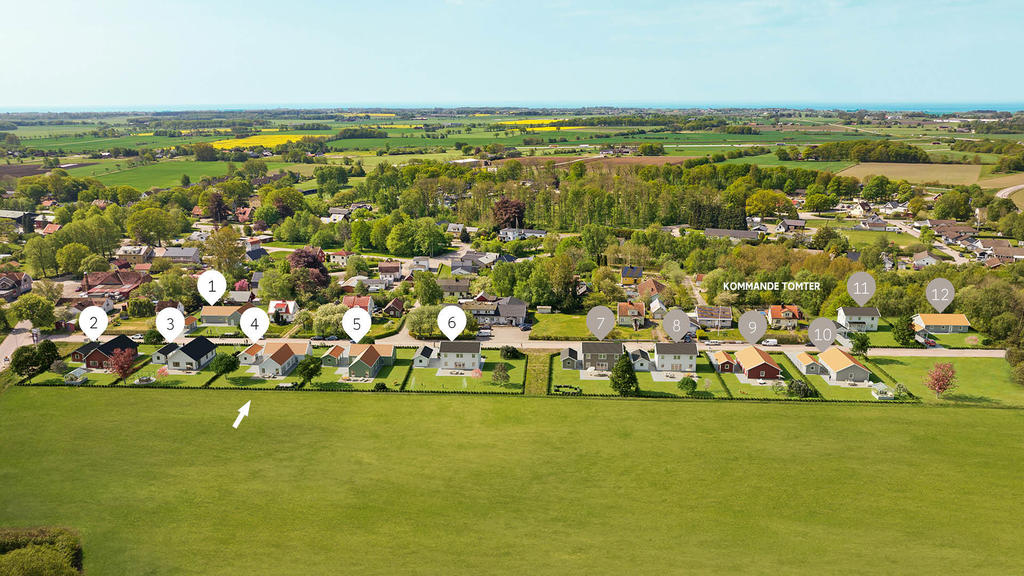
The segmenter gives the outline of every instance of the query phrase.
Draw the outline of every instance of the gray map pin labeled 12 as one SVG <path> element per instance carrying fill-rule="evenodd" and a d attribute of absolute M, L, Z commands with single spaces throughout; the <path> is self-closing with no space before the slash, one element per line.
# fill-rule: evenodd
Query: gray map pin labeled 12
<path fill-rule="evenodd" d="M 952 302 L 955 295 L 955 289 L 952 283 L 946 278 L 937 278 L 930 281 L 926 288 L 926 298 L 936 311 L 940 313 L 944 312 Z"/>
<path fill-rule="evenodd" d="M 615 323 L 615 315 L 610 309 L 604 306 L 598 306 L 591 309 L 588 313 L 586 319 L 587 329 L 599 340 L 603 340 L 611 331 L 614 327 Z"/>
<path fill-rule="evenodd" d="M 871 274 L 861 271 L 853 274 L 848 278 L 847 285 L 848 294 L 858 305 L 862 306 L 868 302 L 874 294 L 876 290 L 876 285 L 875 280 Z"/>
<path fill-rule="evenodd" d="M 833 345 L 837 334 L 837 329 L 835 323 L 828 318 L 820 317 L 811 322 L 808 329 L 808 336 L 810 340 L 819 351 L 824 351 Z"/>
<path fill-rule="evenodd" d="M 746 341 L 752 345 L 756 345 L 765 334 L 768 327 L 767 320 L 764 314 L 760 312 L 752 310 L 744 313 L 740 318 L 739 323 L 739 329 L 741 334 Z"/>
<path fill-rule="evenodd" d="M 684 338 L 691 330 L 690 320 L 686 313 L 680 309 L 674 308 L 666 313 L 662 321 L 662 328 L 673 342 L 678 342 Z"/>

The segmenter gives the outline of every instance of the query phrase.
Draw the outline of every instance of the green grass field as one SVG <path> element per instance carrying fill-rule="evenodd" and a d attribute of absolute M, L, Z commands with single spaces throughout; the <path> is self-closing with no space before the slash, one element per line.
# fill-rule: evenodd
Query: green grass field
<path fill-rule="evenodd" d="M 903 384 L 912 393 L 928 403 L 998 405 L 1024 407 L 1024 388 L 1013 382 L 1009 364 L 1003 358 L 903 357 L 871 357 L 870 360 L 887 372 L 898 382 Z M 953 364 L 960 381 L 958 389 L 946 393 L 940 400 L 923 384 L 928 372 L 937 362 L 949 362 Z"/>
<path fill-rule="evenodd" d="M 119 574 L 565 574 L 1011 574 L 1020 571 L 1023 503 L 1018 496 L 1024 411 L 969 408 L 941 410 L 917 406 L 814 405 L 400 395 L 14 388 L 0 396 L 0 524 L 11 526 L 62 525 L 82 533 L 87 574 Z M 251 414 L 236 431 L 231 428 L 237 408 L 252 399 Z"/>
<path fill-rule="evenodd" d="M 553 339 L 558 340 L 594 340 L 593 336 L 586 325 L 586 315 L 558 313 L 560 314 L 534 314 L 534 325 L 530 332 L 529 339 L 534 340 Z M 609 333 L 606 339 L 611 340 L 653 340 L 652 331 L 653 323 L 648 319 L 647 327 L 635 332 L 631 327 L 617 326 Z"/>
<path fill-rule="evenodd" d="M 480 377 L 474 379 L 467 370 L 465 376 L 437 376 L 437 368 L 413 368 L 405 389 L 412 391 L 462 391 L 485 392 L 517 392 L 522 391 L 525 374 L 526 362 L 525 358 L 509 360 L 502 360 L 499 350 L 483 350 L 484 364 Z M 505 384 L 498 384 L 492 383 L 493 372 L 498 363 L 504 363 L 509 375 L 509 382 Z M 410 358 L 413 351 L 410 349 Z"/>

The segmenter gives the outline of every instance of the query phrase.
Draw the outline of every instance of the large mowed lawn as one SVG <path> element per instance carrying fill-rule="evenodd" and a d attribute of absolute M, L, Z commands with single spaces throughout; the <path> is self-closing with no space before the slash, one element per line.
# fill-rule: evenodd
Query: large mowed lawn
<path fill-rule="evenodd" d="M 912 393 L 928 403 L 957 404 L 1004 405 L 1024 407 L 1024 388 L 1013 382 L 1009 364 L 1002 358 L 913 357 L 873 357 L 869 360 L 883 369 Z M 948 362 L 953 364 L 959 380 L 958 388 L 938 398 L 923 384 L 929 371 L 938 362 Z"/>
<path fill-rule="evenodd" d="M 439 376 L 437 367 L 423 368 L 412 368 L 404 390 L 421 392 L 428 391 L 499 392 L 506 393 L 523 391 L 526 363 L 526 358 L 505 360 L 501 358 L 500 350 L 483 350 L 484 364 L 479 376 L 474 376 L 470 370 L 465 370 L 463 375 Z M 508 383 L 498 383 L 493 380 L 494 369 L 500 364 L 504 364 L 509 376 Z M 410 349 L 410 358 L 414 351 Z"/>
<path fill-rule="evenodd" d="M 1013 574 L 1023 563 L 1024 501 L 1019 496 L 1024 411 L 976 408 L 936 409 L 921 406 L 811 405 L 423 395 L 258 394 L 232 392 L 18 387 L 0 394 L 0 526 L 62 525 L 82 532 L 88 574 L 549 574 Z M 237 430 L 230 428 L 240 405 L 252 399 L 251 414 Z"/>

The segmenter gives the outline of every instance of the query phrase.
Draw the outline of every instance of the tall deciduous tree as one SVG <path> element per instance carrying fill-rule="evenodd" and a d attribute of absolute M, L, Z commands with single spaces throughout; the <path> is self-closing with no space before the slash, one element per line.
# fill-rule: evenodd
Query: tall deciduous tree
<path fill-rule="evenodd" d="M 131 375 L 135 358 L 134 350 L 130 349 L 121 349 L 112 354 L 109 361 L 111 371 L 119 377 L 122 381 L 126 381 L 128 376 Z"/>
<path fill-rule="evenodd" d="M 958 380 L 953 363 L 936 363 L 929 372 L 925 380 L 926 387 L 936 393 L 936 398 L 940 398 L 942 394 L 956 388 L 958 384 Z"/>
<path fill-rule="evenodd" d="M 514 227 L 520 227 L 524 226 L 525 205 L 522 201 L 502 196 L 493 206 L 492 211 L 495 223 L 499 228 Z"/>

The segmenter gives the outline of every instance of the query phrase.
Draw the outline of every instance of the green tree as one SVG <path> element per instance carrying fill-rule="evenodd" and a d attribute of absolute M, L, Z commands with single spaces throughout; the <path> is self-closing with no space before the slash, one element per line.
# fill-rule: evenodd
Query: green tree
<path fill-rule="evenodd" d="M 103 256 L 96 254 L 90 254 L 81 261 L 80 267 L 80 271 L 82 275 L 92 272 L 102 272 L 110 270 L 110 263 Z"/>
<path fill-rule="evenodd" d="M 414 294 L 421 305 L 434 305 L 440 303 L 443 298 L 443 292 L 435 278 L 430 272 L 422 271 L 417 271 L 414 276 L 415 283 Z"/>
<path fill-rule="evenodd" d="M 38 358 L 35 346 L 21 346 L 12 353 L 10 361 L 10 368 L 16 373 L 22 376 L 27 376 L 36 372 L 39 365 L 37 358 Z"/>
<path fill-rule="evenodd" d="M 687 395 L 693 395 L 697 388 L 697 382 L 692 378 L 688 377 L 684 377 L 678 382 L 677 386 L 680 391 Z"/>
<path fill-rule="evenodd" d="M 851 352 L 856 355 L 862 355 L 866 354 L 870 346 L 870 341 L 869 337 L 866 333 L 858 332 L 854 332 L 850 334 L 851 346 Z"/>
<path fill-rule="evenodd" d="M 16 323 L 25 320 L 29 320 L 35 328 L 53 328 L 55 321 L 54 309 L 55 303 L 31 292 L 22 295 L 9 306 L 9 315 Z"/>
<path fill-rule="evenodd" d="M 134 212 L 128 216 L 126 223 L 126 230 L 133 239 L 141 243 L 151 245 L 158 245 L 173 238 L 177 230 L 177 223 L 172 215 L 164 209 L 151 207 Z"/>
<path fill-rule="evenodd" d="M 312 356 L 308 356 L 297 365 L 295 369 L 295 373 L 300 379 L 303 386 L 307 385 L 321 374 L 322 370 L 322 364 L 320 358 Z"/>
<path fill-rule="evenodd" d="M 891 328 L 891 333 L 896 343 L 902 346 L 912 346 L 915 342 L 915 333 L 912 324 L 912 317 L 909 315 L 903 315 L 898 318 Z"/>
<path fill-rule="evenodd" d="M 238 357 L 232 354 L 222 353 L 218 353 L 210 363 L 210 367 L 216 374 L 221 375 L 232 372 L 238 369 L 240 365 L 240 361 Z"/>
<path fill-rule="evenodd" d="M 506 364 L 502 362 L 497 364 L 492 371 L 492 383 L 501 386 L 507 384 L 510 380 L 509 373 Z"/>
<path fill-rule="evenodd" d="M 224 226 L 212 234 L 203 245 L 204 253 L 209 257 L 213 268 L 228 276 L 235 276 L 242 264 L 244 249 L 240 242 L 239 233 L 231 226 Z"/>
<path fill-rule="evenodd" d="M 163 342 L 163 338 L 161 333 L 155 328 L 150 328 L 143 333 L 143 343 L 147 345 L 158 345 Z"/>
<path fill-rule="evenodd" d="M 639 383 L 632 363 L 628 354 L 621 354 L 613 367 L 610 378 L 610 384 L 612 389 L 621 396 L 637 396 L 639 393 Z"/>

